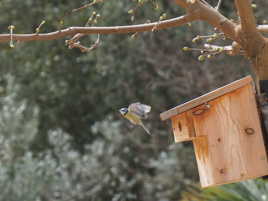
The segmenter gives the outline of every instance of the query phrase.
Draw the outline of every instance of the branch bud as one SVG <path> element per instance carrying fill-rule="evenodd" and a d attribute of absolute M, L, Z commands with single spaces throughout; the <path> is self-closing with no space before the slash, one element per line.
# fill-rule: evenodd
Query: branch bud
<path fill-rule="evenodd" d="M 189 51 L 191 49 L 188 47 L 183 47 L 182 50 L 185 51 Z"/>
<path fill-rule="evenodd" d="M 206 41 L 209 43 L 214 41 L 214 39 L 212 38 L 208 38 Z"/>
<path fill-rule="evenodd" d="M 14 25 L 10 25 L 9 27 L 8 25 L 8 28 L 10 31 L 15 29 L 15 26 Z"/>
<path fill-rule="evenodd" d="M 128 14 L 133 14 L 134 12 L 133 8 L 132 10 L 131 8 L 129 11 L 128 9 Z"/>
<path fill-rule="evenodd" d="M 251 6 L 252 8 L 256 8 L 258 6 L 254 3 L 252 3 Z"/>
<path fill-rule="evenodd" d="M 198 60 L 202 62 L 203 61 L 205 60 L 205 56 L 204 55 L 200 55 L 198 58 Z"/>
<path fill-rule="evenodd" d="M 160 21 L 163 20 L 167 18 L 167 14 L 165 13 L 163 13 L 160 17 L 159 19 Z"/>
<path fill-rule="evenodd" d="M 201 39 L 201 38 L 198 34 L 196 37 L 192 39 L 193 44 L 194 43 Z"/>

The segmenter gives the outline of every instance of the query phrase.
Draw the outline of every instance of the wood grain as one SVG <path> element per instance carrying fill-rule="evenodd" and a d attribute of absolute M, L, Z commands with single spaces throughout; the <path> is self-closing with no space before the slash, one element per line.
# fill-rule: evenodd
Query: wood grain
<path fill-rule="evenodd" d="M 255 92 L 251 84 L 229 93 L 214 100 L 209 101 L 210 108 L 200 115 L 195 115 L 192 113 L 196 137 L 193 141 L 194 145 L 201 183 L 202 187 L 206 187 L 240 181 L 251 178 L 263 176 L 268 174 L 268 166 L 266 154 L 255 100 Z M 244 131 L 249 128 L 255 132 L 248 134 Z M 198 107 L 191 110 L 191 111 L 195 112 Z"/>

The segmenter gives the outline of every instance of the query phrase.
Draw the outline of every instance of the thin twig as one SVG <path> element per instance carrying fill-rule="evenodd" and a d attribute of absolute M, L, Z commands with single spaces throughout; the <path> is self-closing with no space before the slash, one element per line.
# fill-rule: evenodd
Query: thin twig
<path fill-rule="evenodd" d="M 225 34 L 226 37 L 231 39 L 235 41 L 239 41 L 236 33 L 236 29 L 237 25 L 233 22 L 224 16 L 220 13 L 213 7 L 205 1 L 201 0 L 193 0 L 189 1 L 185 0 L 175 0 L 175 3 L 184 8 L 187 10 L 187 13 L 196 13 L 198 16 L 198 20 L 206 21 L 207 22 L 212 26 Z"/>
<path fill-rule="evenodd" d="M 39 33 L 41 28 L 45 23 L 47 21 L 43 20 L 35 30 L 37 35 Z"/>
<path fill-rule="evenodd" d="M 241 24 L 243 31 L 247 32 L 245 33 L 252 32 L 257 33 L 256 24 L 256 20 L 254 15 L 253 10 L 251 6 L 251 0 L 235 0 L 236 9 L 237 9 L 239 17 L 240 17 Z"/>
<path fill-rule="evenodd" d="M 220 6 L 221 6 L 222 0 L 219 0 L 217 6 L 214 8 L 217 10 L 219 10 Z"/>
<path fill-rule="evenodd" d="M 72 14 L 73 13 L 78 12 L 84 9 L 92 6 L 98 3 L 103 2 L 103 0 L 94 0 L 93 2 L 86 4 L 78 8 L 72 9 L 71 11 L 67 11 L 60 19 L 59 21 L 63 22 L 63 19 L 68 16 Z"/>
<path fill-rule="evenodd" d="M 244 52 L 238 44 L 236 42 L 236 45 L 222 46 L 208 44 L 204 44 L 204 46 L 206 49 L 207 50 L 215 51 L 221 53 L 225 53 L 231 56 L 239 55 L 240 53 L 240 55 L 244 54 Z"/>
<path fill-rule="evenodd" d="M 263 33 L 268 33 L 268 25 L 264 24 L 265 25 L 258 25 L 257 27 L 258 31 L 262 32 Z"/>
<path fill-rule="evenodd" d="M 213 8 L 207 1 L 203 0 L 200 1 L 202 2 L 209 7 Z"/>
<path fill-rule="evenodd" d="M 78 48 L 79 48 L 81 52 L 89 52 L 98 47 L 98 46 L 100 42 L 100 34 L 98 34 L 98 37 L 94 44 L 90 47 L 87 47 L 81 44 L 80 41 L 77 40 L 83 36 L 83 35 L 76 36 L 76 38 L 68 40 L 66 40 L 66 44 L 67 44 L 69 49 Z"/>
<path fill-rule="evenodd" d="M 81 11 L 81 10 L 92 6 L 98 3 L 100 3 L 104 1 L 105 0 L 92 0 L 94 1 L 88 4 L 86 4 L 78 8 L 72 10 L 72 12 L 74 12 Z"/>
<path fill-rule="evenodd" d="M 10 39 L 9 44 L 11 48 L 14 48 L 13 35 L 13 31 L 15 28 L 15 26 L 14 25 L 10 25 L 8 28 L 10 32 Z"/>
<path fill-rule="evenodd" d="M 48 33 L 36 34 L 13 34 L 13 39 L 19 41 L 26 41 L 49 40 L 54 40 L 62 38 L 68 36 L 72 36 L 78 33 L 85 34 L 85 35 L 94 34 L 124 34 L 129 33 L 142 32 L 151 31 L 153 27 L 157 25 L 156 30 L 167 29 L 167 28 L 176 27 L 186 24 L 193 21 L 197 18 L 195 15 L 188 14 L 188 15 L 178 17 L 158 22 L 141 24 L 135 25 L 123 26 L 101 27 L 71 27 L 61 30 L 53 32 Z M 6 42 L 10 41 L 10 34 L 0 34 L 0 42 Z"/>

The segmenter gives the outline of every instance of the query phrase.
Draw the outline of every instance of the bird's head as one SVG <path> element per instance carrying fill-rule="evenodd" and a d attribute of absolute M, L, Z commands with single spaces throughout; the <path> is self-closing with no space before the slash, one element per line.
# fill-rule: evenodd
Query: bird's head
<path fill-rule="evenodd" d="M 122 115 L 124 116 L 125 115 L 128 113 L 128 108 L 121 108 L 119 111 L 121 114 Z"/>

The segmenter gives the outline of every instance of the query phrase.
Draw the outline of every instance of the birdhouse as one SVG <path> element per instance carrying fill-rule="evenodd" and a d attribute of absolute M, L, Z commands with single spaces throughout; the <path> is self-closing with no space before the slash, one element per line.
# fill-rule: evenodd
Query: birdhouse
<path fill-rule="evenodd" d="M 192 141 L 194 146 L 201 186 L 206 187 L 236 182 L 263 176 L 268 174 L 268 167 L 266 151 L 263 139 L 260 121 L 256 103 L 254 83 L 251 77 L 248 76 L 183 104 L 175 107 L 165 112 L 161 113 L 160 118 L 164 120 L 170 119 L 172 123 L 172 128 L 174 136 L 175 142 Z"/>

